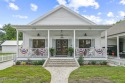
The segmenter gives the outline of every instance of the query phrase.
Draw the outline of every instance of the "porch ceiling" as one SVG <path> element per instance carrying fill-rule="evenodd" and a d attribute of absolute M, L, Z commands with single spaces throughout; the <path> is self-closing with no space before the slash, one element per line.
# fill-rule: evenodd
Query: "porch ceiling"
<path fill-rule="evenodd" d="M 63 29 L 68 30 L 69 29 L 70 30 L 74 29 L 77 30 L 81 29 L 86 30 L 104 30 L 108 29 L 113 25 L 12 25 L 15 29 L 23 31 L 28 30 L 49 30 L 47 29 L 52 30 L 65 30 Z"/>

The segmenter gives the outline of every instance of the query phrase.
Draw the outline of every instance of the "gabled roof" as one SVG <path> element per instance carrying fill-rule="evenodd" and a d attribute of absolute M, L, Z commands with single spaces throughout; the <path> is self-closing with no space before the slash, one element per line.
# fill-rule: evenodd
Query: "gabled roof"
<path fill-rule="evenodd" d="M 16 46 L 17 45 L 17 41 L 15 40 L 7 40 L 0 45 L 2 46 Z M 19 41 L 19 45 L 22 45 L 23 41 Z"/>
<path fill-rule="evenodd" d="M 108 30 L 108 36 L 113 35 L 119 34 L 125 32 L 125 21 L 123 21 L 121 22 L 117 24 L 116 24 L 110 28 Z"/>
<path fill-rule="evenodd" d="M 45 19 L 46 17 L 59 10 L 59 9 L 63 9 L 62 8 L 71 13 L 77 17 L 85 21 L 89 24 L 91 25 L 95 25 L 95 23 L 82 16 L 79 14 L 78 14 L 67 7 L 63 6 L 65 5 L 61 5 L 57 7 L 51 11 L 44 15 L 40 17 L 28 24 L 29 25 L 33 25 L 41 20 Z"/>

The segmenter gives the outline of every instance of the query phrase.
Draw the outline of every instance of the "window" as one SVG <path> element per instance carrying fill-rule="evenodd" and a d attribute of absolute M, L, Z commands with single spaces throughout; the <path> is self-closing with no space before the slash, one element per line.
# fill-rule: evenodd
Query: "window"
<path fill-rule="evenodd" d="M 45 39 L 33 39 L 33 48 L 45 48 Z"/>
<path fill-rule="evenodd" d="M 79 39 L 79 48 L 90 48 L 91 46 L 91 39 Z"/>

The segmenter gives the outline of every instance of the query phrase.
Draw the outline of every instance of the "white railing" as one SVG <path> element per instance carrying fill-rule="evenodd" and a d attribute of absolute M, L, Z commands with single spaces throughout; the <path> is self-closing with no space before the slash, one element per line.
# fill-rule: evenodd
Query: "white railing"
<path fill-rule="evenodd" d="M 95 49 L 97 48 L 79 48 L 77 49 L 76 50 L 76 57 L 78 57 L 82 55 L 84 57 L 106 57 L 106 52 L 105 48 Z"/>
<path fill-rule="evenodd" d="M 47 57 L 47 49 L 45 48 L 32 48 L 28 49 L 19 49 L 19 57 Z"/>
<path fill-rule="evenodd" d="M 13 60 L 15 58 L 15 54 L 10 54 L 6 55 L 1 55 L 0 58 L 0 62 L 3 62 Z"/>

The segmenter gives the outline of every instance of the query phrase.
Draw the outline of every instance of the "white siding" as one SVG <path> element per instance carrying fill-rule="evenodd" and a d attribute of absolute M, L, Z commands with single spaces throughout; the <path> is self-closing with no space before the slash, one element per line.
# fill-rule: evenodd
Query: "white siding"
<path fill-rule="evenodd" d="M 81 24 L 89 25 L 91 24 L 87 22 L 80 18 L 79 18 L 73 14 L 62 8 L 60 9 L 59 10 L 55 12 L 50 15 L 49 14 L 46 18 L 42 19 L 33 25 L 45 25 L 52 24 L 52 25 L 56 24 L 60 24 L 63 25 L 61 24 L 66 25 L 78 24 L 76 25 Z"/>
<path fill-rule="evenodd" d="M 7 53 L 16 53 L 17 51 L 17 47 L 15 46 L 2 46 L 2 52 Z"/>

